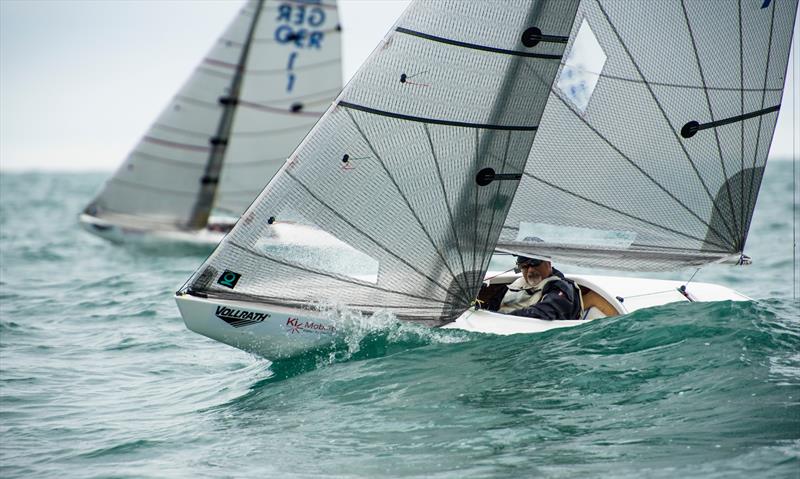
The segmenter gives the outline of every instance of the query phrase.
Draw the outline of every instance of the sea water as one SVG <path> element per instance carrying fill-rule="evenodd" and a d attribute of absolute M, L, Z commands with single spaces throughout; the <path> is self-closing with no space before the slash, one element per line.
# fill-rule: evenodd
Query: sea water
<path fill-rule="evenodd" d="M 338 345 L 274 364 L 187 331 L 171 296 L 202 262 L 207 252 L 168 248 L 144 250 L 113 245 L 80 230 L 75 218 L 108 174 L 0 174 L 0 478 L 220 477 L 614 477 L 800 477 L 800 325 L 793 255 L 793 170 L 791 162 L 770 162 L 746 250 L 755 263 L 747 267 L 716 266 L 702 269 L 692 280 L 722 283 L 755 298 L 750 302 L 676 304 L 535 335 L 494 336 L 400 325 L 388 314 L 360 323 Z M 687 280 L 696 272 L 688 269 L 670 277 Z"/>

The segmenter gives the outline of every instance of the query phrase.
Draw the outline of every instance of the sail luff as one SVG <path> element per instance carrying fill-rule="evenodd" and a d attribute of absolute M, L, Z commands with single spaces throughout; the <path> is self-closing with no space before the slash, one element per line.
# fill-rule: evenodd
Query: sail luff
<path fill-rule="evenodd" d="M 753 160 L 751 171 L 750 187 L 748 193 L 748 205 L 752 212 L 754 208 L 763 175 L 756 176 L 756 166 L 760 144 L 760 140 L 763 116 L 759 116 L 757 133 L 756 136 L 757 141 L 754 149 Z M 766 61 L 764 76 L 764 90 L 762 91 L 761 108 L 764 108 L 766 96 L 766 86 L 769 75 L 769 65 L 770 67 L 769 55 L 772 48 L 773 32 L 776 4 L 778 2 L 772 1 L 771 17 L 767 50 L 765 57 Z M 748 221 L 748 228 L 740 239 L 741 243 L 741 250 L 743 251 L 749 229 L 749 222 L 752 218 L 751 216 Z"/>
<path fill-rule="evenodd" d="M 201 187 L 198 193 L 196 202 L 186 226 L 191 229 L 199 229 L 205 227 L 211 214 L 230 135 L 231 129 L 239 98 L 241 88 L 254 33 L 263 8 L 264 0 L 257 0 L 255 11 L 248 32 L 230 87 L 230 91 L 227 97 L 218 99 L 224 106 L 217 130 L 216 135 L 209 140 L 212 147 L 201 181 Z"/>

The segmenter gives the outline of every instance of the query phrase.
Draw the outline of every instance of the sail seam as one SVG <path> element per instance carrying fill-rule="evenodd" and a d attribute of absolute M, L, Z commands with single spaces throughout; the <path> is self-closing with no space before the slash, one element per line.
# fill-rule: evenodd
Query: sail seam
<path fill-rule="evenodd" d="M 285 175 L 293 180 L 299 185 L 313 198 L 321 205 L 323 206 L 354 230 L 366 238 L 417 273 L 421 277 L 426 279 L 446 293 L 450 292 L 441 284 L 418 269 L 412 264 L 395 253 L 390 249 L 363 231 L 331 207 L 310 190 L 307 186 L 287 170 L 284 170 Z"/>
<path fill-rule="evenodd" d="M 441 43 L 465 48 L 495 53 L 532 58 L 549 59 L 561 59 L 563 55 L 533 53 L 511 50 L 475 44 L 441 37 L 408 29 L 402 27 L 398 27 L 394 30 L 401 33 Z"/>
<path fill-rule="evenodd" d="M 427 238 L 431 246 L 440 258 L 455 282 L 462 291 L 465 300 L 469 303 L 469 294 L 451 268 L 440 249 L 435 243 L 432 237 L 423 224 L 417 213 L 411 205 L 407 197 L 398 184 L 394 177 L 386 166 L 382 158 L 377 151 L 350 111 L 348 109 L 347 113 L 357 130 L 367 144 L 370 149 L 399 194 L 409 211 L 415 219 L 420 228 Z"/>
<path fill-rule="evenodd" d="M 521 131 L 536 131 L 539 126 L 516 126 L 510 125 L 508 126 L 444 120 L 425 118 L 380 110 L 344 101 L 340 101 L 337 106 L 383 116 L 405 120 L 425 123 L 461 127 L 481 129 Z"/>
<path fill-rule="evenodd" d="M 709 93 L 706 87 L 706 81 L 704 71 L 700 60 L 696 42 L 692 28 L 688 18 L 688 13 L 686 9 L 685 0 L 681 0 L 681 5 L 687 30 L 690 38 L 697 66 L 703 86 L 703 90 L 707 105 L 710 117 L 712 121 L 706 125 L 720 126 L 728 123 L 716 122 L 714 116 Z M 738 221 L 735 216 L 735 210 L 732 199 L 732 193 L 730 189 L 729 177 L 723 156 L 718 130 L 714 128 L 714 134 L 718 151 L 719 159 L 726 187 L 734 230 L 739 231 Z"/>
<path fill-rule="evenodd" d="M 295 126 L 277 129 L 269 130 L 247 131 L 235 131 L 231 133 L 231 137 L 256 137 L 279 133 L 284 133 L 299 130 L 309 131 L 312 126 L 317 122 L 312 120 L 312 122 Z"/>
<path fill-rule="evenodd" d="M 668 118 L 667 114 L 634 58 L 606 11 L 599 0 L 595 0 L 600 10 L 603 14 L 608 24 L 639 75 L 662 115 L 672 131 L 678 144 L 684 153 L 695 175 L 700 182 L 713 207 L 720 216 L 725 227 L 728 231 L 729 235 L 733 235 L 729 225 L 724 216 L 719 210 L 714 200 L 694 161 L 691 157 L 683 142 L 679 139 L 679 134 Z M 709 224 L 704 221 L 703 222 L 719 236 L 727 242 L 729 241 Z M 670 194 L 677 202 L 683 206 L 694 215 L 699 218 L 698 216 Z M 663 186 L 653 180 L 658 186 L 667 191 Z"/>
<path fill-rule="evenodd" d="M 644 223 L 685 237 L 691 239 L 699 241 L 702 243 L 706 241 L 709 243 L 724 249 L 727 245 L 722 245 L 696 237 L 687 233 L 684 233 L 665 226 L 654 223 L 631 214 L 596 201 L 560 187 L 547 181 L 537 177 L 527 172 L 523 172 L 524 175 L 565 193 L 583 200 L 627 217 Z"/>
<path fill-rule="evenodd" d="M 198 131 L 194 131 L 175 127 L 170 125 L 158 123 L 153 123 L 152 128 L 163 130 L 194 138 L 199 138 L 203 140 L 208 140 L 210 135 L 208 132 Z"/>
<path fill-rule="evenodd" d="M 334 59 L 305 65 L 293 66 L 292 71 L 301 71 L 312 70 L 332 65 L 337 65 L 341 60 L 339 57 Z M 253 76 L 262 76 L 282 74 L 286 74 L 286 68 L 285 67 L 278 69 L 246 69 L 246 74 Z"/>
<path fill-rule="evenodd" d="M 198 152 L 208 152 L 211 148 L 207 146 L 194 145 L 166 140 L 161 139 L 149 136 L 145 136 L 142 140 L 149 143 L 155 144 L 166 147 Z"/>
<path fill-rule="evenodd" d="M 198 163 L 189 162 L 162 157 L 141 152 L 142 151 L 132 151 L 130 156 L 138 157 L 144 160 L 160 163 L 173 165 L 174 166 L 196 170 L 202 167 L 202 165 Z"/>
<path fill-rule="evenodd" d="M 421 296 L 385 288 L 366 282 L 350 278 L 344 277 L 328 272 L 317 269 L 312 269 L 296 264 L 287 262 L 266 254 L 249 249 L 233 241 L 230 241 L 226 243 L 251 255 L 266 259 L 285 266 L 309 273 L 324 276 L 342 282 L 372 289 L 383 292 L 393 293 L 411 298 L 425 300 L 443 304 L 448 304 L 456 306 L 455 304 L 440 300 L 427 296 Z"/>
<path fill-rule="evenodd" d="M 444 200 L 448 215 L 450 228 L 456 245 L 461 265 L 462 271 L 466 270 L 461 247 L 459 237 L 455 229 L 455 221 L 453 217 L 451 206 L 447 195 L 447 191 L 445 186 L 441 169 L 431 136 L 428 125 L 424 123 L 422 125 L 430 146 L 433 160 L 436 167 L 438 180 L 441 187 Z"/>
<path fill-rule="evenodd" d="M 755 203 L 753 188 L 756 176 L 756 162 L 761 141 L 761 132 L 763 120 L 763 116 L 759 116 L 758 128 L 755 140 L 755 144 L 751 174 L 750 188 L 748 194 L 748 210 L 752 211 L 755 206 L 751 206 L 751 201 Z M 770 55 L 772 44 L 774 20 L 777 1 L 772 3 L 772 7 L 768 45 L 766 56 L 766 65 L 764 79 L 764 87 L 768 81 L 770 62 Z M 762 92 L 761 106 L 763 109 L 766 97 L 766 91 Z M 741 240 L 740 250 L 744 250 L 745 235 L 743 235 Z M 757 189 L 755 195 L 757 197 Z"/>

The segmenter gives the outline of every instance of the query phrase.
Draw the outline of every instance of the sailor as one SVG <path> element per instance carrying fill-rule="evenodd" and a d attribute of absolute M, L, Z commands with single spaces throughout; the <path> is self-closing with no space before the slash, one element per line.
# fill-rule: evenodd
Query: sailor
<path fill-rule="evenodd" d="M 573 281 L 569 280 L 548 261 L 521 256 L 517 256 L 517 268 L 522 272 L 522 276 L 508 286 L 505 294 L 500 303 L 498 312 L 506 314 L 550 320 L 579 319 L 582 307 L 580 291 Z"/>

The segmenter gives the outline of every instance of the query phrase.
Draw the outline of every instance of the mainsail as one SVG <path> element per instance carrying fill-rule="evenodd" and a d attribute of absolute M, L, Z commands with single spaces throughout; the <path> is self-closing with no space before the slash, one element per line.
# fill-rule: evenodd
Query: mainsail
<path fill-rule="evenodd" d="M 537 132 L 544 107 L 560 64 L 579 0 L 520 0 L 504 2 L 473 2 L 438 0 L 413 3 L 328 111 L 213 254 L 189 281 L 183 291 L 209 296 L 293 306 L 344 301 L 350 306 L 366 311 L 388 309 L 403 319 L 449 322 L 470 306 L 478 291 Z"/>
<path fill-rule="evenodd" d="M 244 211 L 341 90 L 340 28 L 335 0 L 249 0 L 233 21 L 95 199 L 86 207 L 86 213 L 123 225 L 164 230 L 203 229 L 212 212 L 236 218 Z"/>
<path fill-rule="evenodd" d="M 797 6 L 797 0 L 677 1 L 645 2 L 587 0 L 581 2 L 564 66 L 556 80 L 532 150 L 498 244 L 498 249 L 549 258 L 566 263 L 623 270 L 672 270 L 742 255 L 780 106 Z"/>

